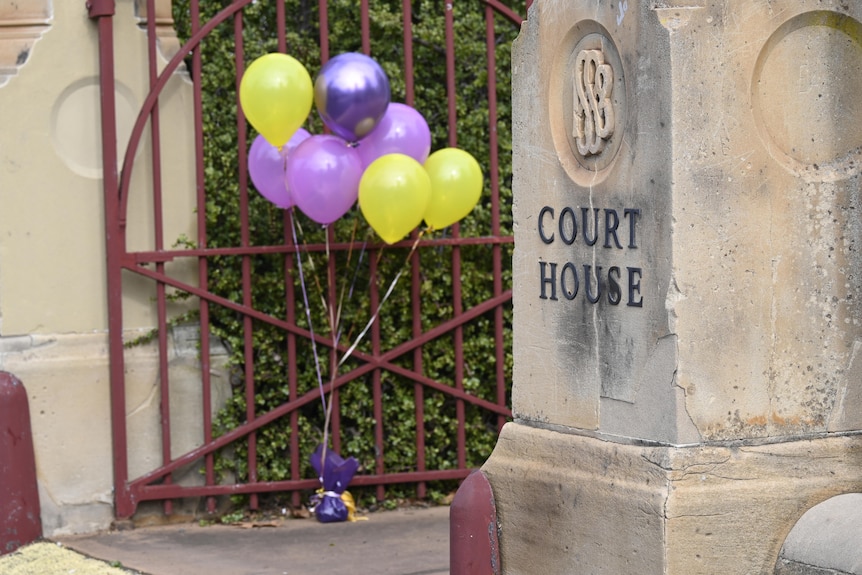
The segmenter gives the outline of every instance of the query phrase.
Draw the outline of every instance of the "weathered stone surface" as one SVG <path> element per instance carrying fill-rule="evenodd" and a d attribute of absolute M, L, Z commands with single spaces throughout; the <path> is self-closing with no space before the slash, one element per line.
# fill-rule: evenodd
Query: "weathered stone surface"
<path fill-rule="evenodd" d="M 537 2 L 533 6 L 514 49 L 514 208 L 516 245 L 513 262 L 515 290 L 515 382 L 512 405 L 518 417 L 587 429 L 608 427 L 611 433 L 630 431 L 602 414 L 603 399 L 628 404 L 609 411 L 625 412 L 627 419 L 643 422 L 646 411 L 639 408 L 640 389 L 662 387 L 662 410 L 672 414 L 681 408 L 673 384 L 676 361 L 673 351 L 658 350 L 661 339 L 671 335 L 665 303 L 670 266 L 670 143 L 658 125 L 670 126 L 669 85 L 638 70 L 667 70 L 667 37 L 639 32 L 648 23 L 649 11 L 633 6 L 620 22 L 623 33 L 617 33 L 615 6 L 610 3 Z M 598 51 L 612 72 L 610 95 L 605 99 L 613 112 L 613 131 L 599 154 L 582 155 L 572 133 L 580 76 L 574 72 L 585 63 L 578 58 Z M 643 430 L 669 441 L 698 439 L 691 429 L 678 430 L 676 417 L 671 414 L 660 429 Z M 648 364 L 650 381 L 643 378 Z M 649 99 L 635 96 L 649 91 Z"/>
<path fill-rule="evenodd" d="M 862 3 L 839 0 L 672 0 L 664 2 L 536 0 L 514 48 L 514 342 L 513 423 L 506 427 L 485 471 L 494 488 L 503 527 L 502 558 L 505 573 L 676 574 L 751 574 L 803 567 L 798 558 L 776 563 L 783 540 L 804 511 L 832 496 L 861 490 L 860 459 L 862 348 L 862 219 Z"/>
<path fill-rule="evenodd" d="M 107 337 L 104 333 L 0 338 L 0 369 L 16 374 L 25 384 L 28 394 L 44 533 L 48 536 L 95 531 L 109 527 L 113 518 L 111 425 L 109 397 Z M 155 344 L 132 347 L 126 355 L 128 433 L 132 456 L 129 461 L 129 473 L 133 478 L 158 466 L 162 459 L 159 397 L 158 350 Z M 189 338 L 196 338 L 196 328 L 182 327 L 174 330 L 169 341 L 169 367 L 171 406 L 172 451 L 175 456 L 203 444 L 202 395 L 197 350 Z M 230 385 L 224 368 L 225 350 L 213 349 L 211 388 L 213 415 L 230 396 Z M 175 477 L 180 483 L 201 482 L 203 478 L 194 467 Z"/>
<path fill-rule="evenodd" d="M 790 436 L 826 430 L 838 390 L 848 385 L 845 378 L 862 315 L 858 293 L 859 247 L 860 131 L 851 136 L 843 131 L 862 122 L 859 106 L 847 105 L 862 80 L 862 38 L 859 34 L 862 7 L 857 3 L 797 1 L 774 3 L 721 2 L 703 4 L 673 22 L 674 8 L 663 9 L 658 17 L 670 34 L 673 90 L 674 206 L 674 330 L 680 339 L 678 382 L 686 391 L 687 411 L 705 439 Z"/>
<path fill-rule="evenodd" d="M 629 445 L 515 423 L 506 426 L 491 458 L 482 469 L 493 485 L 502 530 L 500 544 L 504 574 L 537 573 L 535 566 L 541 564 L 541 572 L 556 573 L 576 572 L 596 574 L 649 573 L 676 575 L 752 574 L 773 572 L 778 554 L 791 527 L 811 506 L 843 492 L 862 491 L 862 476 L 857 472 L 862 461 L 862 437 L 833 437 L 766 445 L 690 446 L 686 447 Z"/>
<path fill-rule="evenodd" d="M 650 4 L 630 2 L 536 2 L 515 46 L 515 367 L 514 410 L 520 418 L 630 437 L 674 443 L 784 436 L 853 428 L 855 414 L 841 401 L 856 392 L 848 379 L 862 321 L 857 274 L 860 267 L 860 169 L 862 162 L 862 108 L 853 104 L 862 87 L 862 4 L 805 0 L 759 3 L 730 1 Z M 592 90 L 598 108 L 581 123 L 606 113 L 614 131 L 591 151 L 578 144 L 578 89 Z M 596 72 L 587 82 L 581 70 L 592 62 Z"/>
<path fill-rule="evenodd" d="M 669 486 L 664 469 L 644 458 L 642 448 L 509 423 L 503 430 L 492 456 L 482 469 L 493 486 L 501 528 L 500 543 L 503 573 L 512 574 L 584 572 L 596 575 L 628 573 L 660 573 L 663 565 L 664 509 Z"/>

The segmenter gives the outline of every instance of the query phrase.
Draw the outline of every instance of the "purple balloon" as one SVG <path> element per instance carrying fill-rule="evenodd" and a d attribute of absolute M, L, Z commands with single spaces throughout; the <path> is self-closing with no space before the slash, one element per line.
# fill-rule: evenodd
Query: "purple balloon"
<path fill-rule="evenodd" d="M 356 146 L 365 168 L 381 156 L 392 153 L 399 153 L 412 157 L 422 165 L 430 154 L 431 144 L 431 135 L 429 127 L 423 116 L 413 108 L 405 104 L 397 103 L 390 103 L 388 109 L 376 128 Z"/>
<path fill-rule="evenodd" d="M 280 150 L 270 144 L 263 136 L 258 135 L 253 142 L 248 155 L 248 169 L 253 184 L 261 195 L 279 208 L 287 209 L 295 205 L 285 182 L 286 158 L 299 144 L 311 135 L 304 129 L 300 128 Z"/>
<path fill-rule="evenodd" d="M 314 91 L 314 100 L 319 114 L 324 123 L 331 131 L 345 140 L 352 143 L 361 139 L 373 130 L 385 113 L 390 100 L 390 86 L 387 76 L 378 63 L 370 57 L 360 53 L 345 53 L 334 57 L 323 66 L 315 80 Z"/>
<path fill-rule="evenodd" d="M 331 135 L 315 135 L 305 140 L 287 157 L 286 182 L 296 206 L 312 220 L 321 224 L 328 224 L 334 222 L 346 213 L 357 200 L 359 183 L 363 170 L 358 153 L 341 138 Z"/>

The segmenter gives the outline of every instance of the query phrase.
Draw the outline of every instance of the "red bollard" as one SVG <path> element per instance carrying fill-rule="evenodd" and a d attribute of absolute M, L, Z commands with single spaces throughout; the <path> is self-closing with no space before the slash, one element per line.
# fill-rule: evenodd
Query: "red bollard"
<path fill-rule="evenodd" d="M 497 513 L 493 492 L 490 483 L 482 471 L 478 470 L 470 474 L 460 486 L 450 507 L 450 575 L 499 575 L 501 571 Z"/>
<path fill-rule="evenodd" d="M 23 384 L 12 374 L 0 371 L 0 555 L 6 554 L 41 537 L 42 533 L 34 454 L 27 394 Z"/>

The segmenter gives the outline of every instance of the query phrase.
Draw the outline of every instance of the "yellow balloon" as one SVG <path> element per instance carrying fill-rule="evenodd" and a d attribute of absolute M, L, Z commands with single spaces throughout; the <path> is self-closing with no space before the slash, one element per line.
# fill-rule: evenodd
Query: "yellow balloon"
<path fill-rule="evenodd" d="M 359 184 L 358 202 L 363 215 L 370 225 L 387 244 L 392 244 L 402 239 L 421 223 L 431 195 L 431 185 L 429 177 L 422 165 L 410 156 L 395 153 L 382 156 L 370 164 L 363 174 Z"/>
<path fill-rule="evenodd" d="M 424 216 L 425 223 L 433 229 L 442 229 L 462 219 L 475 207 L 481 196 L 483 185 L 483 175 L 480 165 L 472 155 L 465 151 L 457 148 L 444 148 L 431 154 L 425 162 L 424 167 L 430 177 L 432 193 L 428 208 Z"/>
<path fill-rule="evenodd" d="M 240 100 L 244 114 L 253 127 L 272 145 L 279 148 L 284 145 L 306 120 L 311 110 L 313 102 L 313 87 L 310 75 L 304 66 L 291 56 L 280 53 L 270 53 L 255 60 L 244 72 L 240 85 Z"/>

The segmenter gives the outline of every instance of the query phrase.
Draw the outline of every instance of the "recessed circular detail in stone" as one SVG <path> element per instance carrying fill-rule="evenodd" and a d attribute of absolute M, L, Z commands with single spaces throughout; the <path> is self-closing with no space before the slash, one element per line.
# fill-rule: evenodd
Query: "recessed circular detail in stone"
<path fill-rule="evenodd" d="M 752 101 L 755 120 L 762 138 L 774 158 L 795 174 L 826 181 L 857 174 L 862 153 L 862 108 L 859 104 L 862 91 L 862 23 L 848 16 L 828 11 L 815 11 L 799 15 L 787 21 L 775 31 L 767 41 L 756 62 L 752 85 Z"/>
<path fill-rule="evenodd" d="M 620 148 L 626 121 L 626 85 L 620 55 L 607 30 L 597 22 L 588 20 L 577 23 L 564 38 L 554 58 L 551 71 L 549 102 L 549 119 L 554 144 L 563 167 L 576 182 L 585 185 L 604 179 Z"/>
<path fill-rule="evenodd" d="M 58 155 L 71 170 L 83 176 L 97 179 L 102 177 L 102 161 L 100 91 L 98 78 L 91 77 L 78 80 L 67 87 L 58 97 L 53 106 L 50 126 L 52 143 Z M 122 161 L 124 151 L 131 133 L 137 112 L 132 93 L 126 86 L 118 83 L 115 92 L 115 98 L 118 146 L 118 161 Z"/>

